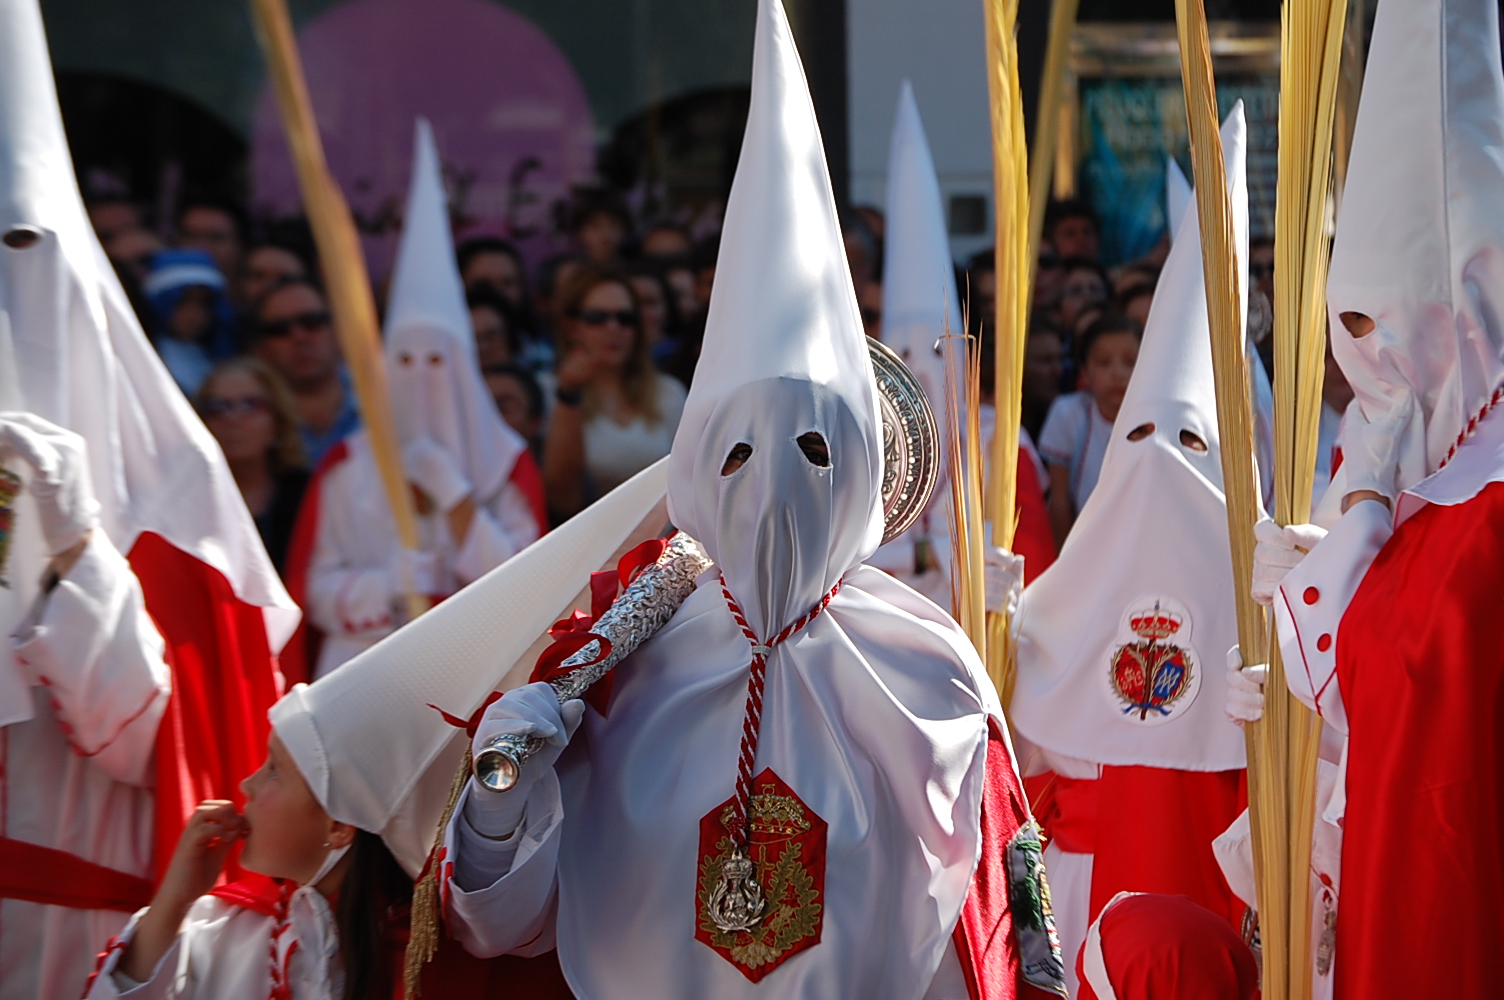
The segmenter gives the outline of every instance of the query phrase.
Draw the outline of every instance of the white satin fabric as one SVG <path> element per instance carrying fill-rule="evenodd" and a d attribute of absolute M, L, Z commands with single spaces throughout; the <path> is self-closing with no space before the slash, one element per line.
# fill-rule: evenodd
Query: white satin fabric
<path fill-rule="evenodd" d="M 163 657 L 163 643 L 146 612 L 137 578 L 103 533 L 94 532 L 77 564 L 49 595 L 36 605 L 5 646 L 28 682 L 33 718 L 0 728 L 0 835 L 64 851 L 109 868 L 145 878 L 151 875 L 154 818 L 152 784 L 156 733 L 171 691 L 171 676 Z M 122 927 L 126 915 L 111 910 L 89 911 L 0 899 L 0 1000 L 79 996 L 102 944 Z"/>
<path fill-rule="evenodd" d="M 147 340 L 89 223 L 76 183 L 58 105 L 41 15 L 36 0 L 0 0 L 0 235 L 27 226 L 40 238 L 20 250 L 0 243 L 0 410 L 25 410 L 82 435 L 89 444 L 90 471 L 104 532 L 119 551 L 128 554 L 140 533 L 151 531 L 225 575 L 238 598 L 264 610 L 271 647 L 279 650 L 296 627 L 300 615 L 279 580 L 216 442 L 190 407 Z M 7 635 L 30 605 L 46 561 L 38 546 L 17 545 L 7 570 L 14 587 L 0 590 L 0 631 Z M 23 519 L 17 537 L 28 533 Z"/>
<path fill-rule="evenodd" d="M 1236 619 L 1197 213 L 1187 212 L 1162 274 L 1134 374 L 1114 427 L 1098 483 L 1072 529 L 1057 561 L 1024 591 L 1020 611 L 1019 667 L 1010 716 L 1019 734 L 1050 752 L 1096 763 L 1216 771 L 1244 767 L 1243 733 L 1224 716 L 1225 681 L 1219 665 L 1236 638 Z M 1171 641 L 1191 654 L 1186 692 L 1165 717 L 1127 712 L 1110 683 L 1117 648 L 1140 639 L 1129 630 L 1129 619 L 1160 604 L 1184 619 Z M 1240 103 L 1223 126 L 1223 141 L 1239 245 L 1246 249 L 1245 125 Z M 1204 452 L 1186 445 L 1183 431 L 1206 443 Z M 1154 428 L 1138 441 L 1127 436 L 1146 424 Z"/>
<path fill-rule="evenodd" d="M 938 971 L 980 851 L 979 810 L 985 764 L 987 715 L 1000 718 L 995 694 L 966 638 L 941 611 L 881 572 L 862 566 L 851 573 L 827 610 L 770 656 L 757 772 L 769 766 L 829 825 L 822 939 L 755 985 L 695 937 L 699 820 L 733 794 L 751 654 L 713 577 L 703 583 L 666 628 L 619 667 L 609 717 L 591 711 L 558 766 L 559 782 L 541 781 L 531 797 L 513 870 L 494 885 L 470 894 L 451 886 L 451 922 L 462 942 L 481 955 L 547 946 L 557 857 L 557 945 L 570 985 L 581 999 L 702 997 L 921 998 Z"/>
<path fill-rule="evenodd" d="M 1440 467 L 1470 421 L 1504 381 L 1504 154 L 1504 78 L 1498 40 L 1498 8 L 1486 0 L 1410 0 L 1381 5 L 1376 18 L 1328 281 L 1332 349 L 1366 416 L 1376 421 L 1410 394 L 1418 404 L 1397 442 L 1398 488 L 1410 489 Z M 1340 319 L 1349 310 L 1369 316 L 1377 326 L 1366 336 L 1354 339 Z"/>
<path fill-rule="evenodd" d="M 273 950 L 287 965 L 291 1000 L 337 1000 L 343 995 L 344 973 L 340 959 L 337 925 L 326 899 L 312 887 L 300 887 L 289 900 L 288 928 L 272 943 L 279 924 L 275 918 L 210 895 L 201 896 L 188 911 L 176 939 L 156 965 L 151 978 L 142 984 L 131 980 L 118 970 L 124 947 L 130 941 L 145 910 L 137 913 L 115 941 L 85 1000 L 261 1000 L 272 996 L 271 966 Z"/>

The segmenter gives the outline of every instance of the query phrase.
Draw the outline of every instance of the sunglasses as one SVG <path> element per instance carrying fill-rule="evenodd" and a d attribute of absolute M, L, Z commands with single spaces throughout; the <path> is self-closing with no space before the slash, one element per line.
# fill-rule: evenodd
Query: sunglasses
<path fill-rule="evenodd" d="M 612 322 L 624 328 L 635 328 L 638 321 L 638 313 L 633 310 L 610 310 L 589 309 L 576 311 L 574 315 L 581 322 L 590 326 L 604 326 Z"/>
<path fill-rule="evenodd" d="M 270 404 L 265 398 L 259 397 L 226 398 L 220 397 L 209 397 L 202 402 L 199 409 L 203 416 L 208 417 L 243 416 L 270 411 Z"/>
<path fill-rule="evenodd" d="M 1258 278 L 1262 278 L 1272 276 L 1274 272 L 1274 265 L 1272 262 L 1268 263 L 1251 263 L 1249 265 L 1249 272 L 1251 277 Z"/>
<path fill-rule="evenodd" d="M 282 319 L 263 322 L 259 325 L 260 336 L 271 338 L 279 338 L 289 335 L 295 328 L 307 332 L 316 332 L 330 326 L 331 318 L 329 311 L 311 311 Z"/>

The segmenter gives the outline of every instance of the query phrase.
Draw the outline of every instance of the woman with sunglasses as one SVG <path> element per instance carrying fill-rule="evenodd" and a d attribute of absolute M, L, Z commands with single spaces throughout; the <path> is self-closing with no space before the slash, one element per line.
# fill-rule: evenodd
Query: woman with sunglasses
<path fill-rule="evenodd" d="M 543 474 L 550 511 L 556 521 L 568 518 L 592 501 L 665 455 L 670 450 L 686 395 L 682 384 L 652 367 L 638 300 L 629 279 L 613 270 L 586 268 L 572 278 L 561 292 L 560 361 L 556 374 L 555 403 L 544 446 Z"/>
<path fill-rule="evenodd" d="M 265 364 L 250 357 L 240 357 L 221 363 L 208 376 L 196 397 L 196 408 L 223 451 L 231 471 L 279 575 L 284 573 L 287 548 L 310 473 L 290 392 L 280 378 Z"/>

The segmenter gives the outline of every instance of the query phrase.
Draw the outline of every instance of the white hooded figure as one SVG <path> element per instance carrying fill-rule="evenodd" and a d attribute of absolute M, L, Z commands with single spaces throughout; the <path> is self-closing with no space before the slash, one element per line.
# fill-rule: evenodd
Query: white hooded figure
<path fill-rule="evenodd" d="M 905 80 L 900 90 L 889 153 L 883 280 L 883 339 L 916 376 L 929 399 L 941 432 L 940 441 L 947 441 L 945 395 L 947 384 L 942 337 L 964 335 L 937 174 L 910 81 Z M 949 492 L 942 488 L 911 529 L 881 546 L 869 563 L 890 573 L 944 607 L 950 605 L 950 541 L 946 508 Z M 953 355 L 959 363 L 965 352 L 958 348 Z"/>
<path fill-rule="evenodd" d="M 1236 770 L 1245 766 L 1243 733 L 1224 716 L 1224 656 L 1236 639 L 1236 621 L 1198 219 L 1195 211 L 1185 212 L 1149 312 L 1142 348 L 1107 450 L 1099 480 L 1054 565 L 1022 592 L 1017 682 L 1010 712 L 1024 774 L 1053 773 L 1055 835 L 1046 853 L 1066 967 L 1070 971 L 1090 921 L 1089 900 L 1107 900 L 1119 890 L 1184 892 L 1216 913 L 1227 910 L 1226 890 L 1210 853 L 1210 840 L 1236 817 Z M 1189 817 L 1208 811 L 1204 841 L 1196 839 L 1201 824 L 1176 831 L 1197 843 L 1184 857 L 1186 872 L 1210 869 L 1221 890 L 1196 899 L 1197 885 L 1156 883 L 1157 860 L 1183 849 L 1176 841 L 1145 845 L 1134 820 L 1095 810 L 1104 766 L 1156 768 L 1161 773 L 1208 772 L 1207 781 L 1232 776 L 1230 797 L 1161 803 L 1167 814 Z M 1223 123 L 1222 138 L 1240 257 L 1246 273 L 1245 123 L 1240 103 Z M 1130 881 L 1093 891 L 1094 855 L 1144 847 L 1143 869 L 1115 864 L 1108 879 Z M 1173 776 L 1167 793 L 1181 798 L 1191 790 L 1176 790 Z M 1040 809 L 1049 834 L 1052 810 Z"/>
<path fill-rule="evenodd" d="M 443 597 L 477 579 L 538 538 L 546 527 L 539 473 L 523 439 L 505 423 L 485 387 L 478 368 L 474 335 L 454 254 L 437 153 L 429 123 L 420 119 L 416 128 L 414 170 L 386 319 L 385 342 L 391 398 L 407 476 L 419 494 L 419 552 L 402 550 L 365 430 L 354 433 L 315 480 L 317 523 L 306 583 L 309 618 L 326 634 L 313 676 L 322 676 L 392 631 L 409 586 L 430 596 Z"/>
<path fill-rule="evenodd" d="M 126 920 L 114 891 L 150 895 L 153 871 L 155 747 L 173 684 L 161 636 L 146 609 L 140 583 L 126 558 L 147 532 L 224 577 L 235 598 L 262 611 L 272 651 L 295 629 L 299 614 L 279 582 L 218 447 L 178 390 L 142 331 L 90 225 L 76 185 L 37 0 L 3 0 L 0 4 L 0 510 L 0 628 L 6 651 L 0 658 L 0 999 L 79 996 L 100 946 Z"/>
<path fill-rule="evenodd" d="M 1327 285 L 1331 351 L 1355 394 L 1342 423 L 1342 461 L 1313 520 L 1332 527 L 1258 525 L 1254 593 L 1273 605 L 1289 691 L 1323 718 L 1323 773 L 1335 762 L 1336 780 L 1322 783 L 1317 830 L 1340 823 L 1343 908 L 1335 920 L 1327 988 L 1339 997 L 1398 997 L 1426 991 L 1427 956 L 1447 952 L 1449 989 L 1457 996 L 1490 996 L 1503 975 L 1496 901 L 1504 886 L 1496 859 L 1501 802 L 1496 694 L 1504 676 L 1497 622 L 1504 533 L 1500 511 L 1504 461 L 1504 81 L 1497 5 L 1479 0 L 1387 0 L 1378 8 Z M 1444 914 L 1445 920 L 1422 920 L 1398 947 L 1381 919 L 1387 912 Z M 1424 855 L 1394 870 L 1405 830 L 1429 831 Z"/>
<path fill-rule="evenodd" d="M 1031 830 L 992 686 L 964 635 L 942 611 L 886 574 L 863 565 L 882 538 L 879 486 L 883 457 L 876 394 L 816 122 L 781 2 L 759 4 L 749 122 L 728 206 L 704 348 L 669 461 L 669 507 L 674 524 L 701 542 L 716 563 L 666 626 L 618 666 L 607 715 L 556 701 L 549 687 L 529 684 L 490 706 L 476 735 L 478 745 L 499 732 L 540 734 L 554 745 L 504 794 L 467 786 L 443 848 L 456 867 L 444 888 L 450 929 L 473 954 L 532 953 L 555 945 L 572 991 L 583 1000 L 606 998 L 958 998 L 970 995 L 954 935 L 983 845 L 984 776 L 1016 789 L 1003 838 Z"/>

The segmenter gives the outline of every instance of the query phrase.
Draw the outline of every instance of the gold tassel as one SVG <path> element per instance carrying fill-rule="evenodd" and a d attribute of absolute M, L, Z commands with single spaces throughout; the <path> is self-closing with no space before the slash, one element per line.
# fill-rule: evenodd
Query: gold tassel
<path fill-rule="evenodd" d="M 447 828 L 473 770 L 472 751 L 467 743 L 461 764 L 452 781 L 449 796 L 439 821 L 425 870 L 414 885 L 410 914 L 410 936 L 405 955 L 404 982 L 404 1000 L 415 1000 L 421 993 L 421 979 L 423 968 L 438 950 L 441 923 L 443 919 L 438 879 L 439 855 Z"/>

